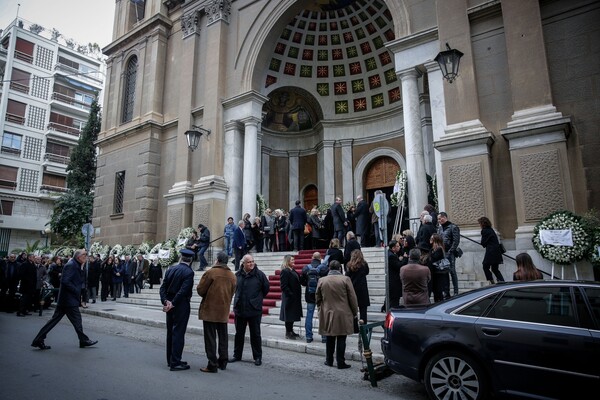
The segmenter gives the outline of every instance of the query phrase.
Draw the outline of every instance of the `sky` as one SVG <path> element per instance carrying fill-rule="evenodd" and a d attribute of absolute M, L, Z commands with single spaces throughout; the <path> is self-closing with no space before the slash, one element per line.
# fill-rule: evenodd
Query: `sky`
<path fill-rule="evenodd" d="M 114 16 L 115 0 L 0 0 L 0 29 L 5 29 L 17 16 L 17 8 L 19 17 L 32 23 L 36 23 L 50 31 L 55 28 L 65 37 L 73 40 L 79 44 L 84 45 L 91 43 L 96 43 L 102 48 L 106 46 L 111 42 Z"/>

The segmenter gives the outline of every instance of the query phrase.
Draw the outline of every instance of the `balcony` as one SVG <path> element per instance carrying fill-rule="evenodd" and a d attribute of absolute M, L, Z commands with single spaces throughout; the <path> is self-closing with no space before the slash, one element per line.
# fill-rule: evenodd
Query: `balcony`
<path fill-rule="evenodd" d="M 50 193 L 64 193 L 68 191 L 67 187 L 63 187 L 48 185 L 43 184 L 42 186 L 41 184 L 40 190 L 41 192 Z"/>
<path fill-rule="evenodd" d="M 90 104 L 80 101 L 72 97 L 56 92 L 52 93 L 52 104 L 65 111 L 70 112 L 76 111 L 78 115 L 88 117 L 91 110 Z"/>
<path fill-rule="evenodd" d="M 47 127 L 49 134 L 56 134 L 57 137 L 66 138 L 72 140 L 78 140 L 81 133 L 81 130 L 77 128 L 60 124 L 54 122 L 50 122 Z"/>
<path fill-rule="evenodd" d="M 15 50 L 15 58 L 29 64 L 33 64 L 33 56 L 30 55 L 17 50 Z"/>
<path fill-rule="evenodd" d="M 70 157 L 50 153 L 46 153 L 44 156 L 44 161 L 47 161 L 53 163 L 65 165 L 68 165 L 70 158 Z"/>
<path fill-rule="evenodd" d="M 17 182 L 8 180 L 0 179 L 0 189 L 16 190 L 17 184 Z"/>
<path fill-rule="evenodd" d="M 24 125 L 25 123 L 25 117 L 23 116 L 12 114 L 11 114 L 7 112 L 5 118 L 6 122 L 9 122 L 20 125 Z"/>
<path fill-rule="evenodd" d="M 25 94 L 29 94 L 29 92 L 30 86 L 15 82 L 11 82 L 10 87 L 12 90 L 20 92 Z"/>
<path fill-rule="evenodd" d="M 65 76 L 67 76 L 71 79 L 75 79 L 83 81 L 88 84 L 93 86 L 95 90 L 100 91 L 103 86 L 103 78 L 101 72 L 97 70 L 92 70 L 88 72 L 83 72 L 70 66 L 61 63 L 57 63 L 55 67 L 55 71 L 60 74 L 61 73 L 66 73 Z"/>
<path fill-rule="evenodd" d="M 18 157 L 20 157 L 21 153 L 21 149 L 14 148 L 12 147 L 2 146 L 0 152 L 2 154 L 12 155 Z"/>

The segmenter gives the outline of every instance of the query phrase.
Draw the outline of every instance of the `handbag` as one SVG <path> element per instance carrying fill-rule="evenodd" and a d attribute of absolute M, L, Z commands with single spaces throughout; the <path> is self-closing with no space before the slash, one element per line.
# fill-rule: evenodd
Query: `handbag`
<path fill-rule="evenodd" d="M 464 253 L 462 249 L 459 247 L 457 247 L 454 252 L 454 256 L 457 258 L 460 258 L 463 254 Z"/>
<path fill-rule="evenodd" d="M 354 333 L 359 333 L 359 329 L 358 316 L 354 316 L 353 321 L 353 327 Z"/>
<path fill-rule="evenodd" d="M 442 259 L 433 263 L 434 267 L 435 267 L 437 272 L 445 272 L 449 270 L 450 266 L 450 262 L 448 259 L 444 258 L 442 258 Z"/>
<path fill-rule="evenodd" d="M 502 243 L 500 241 L 499 246 L 500 250 L 502 254 L 506 253 L 506 249 Z"/>
<path fill-rule="evenodd" d="M 311 233 L 312 231 L 312 226 L 308 223 L 306 223 L 305 226 L 304 230 L 304 234 L 307 235 Z"/>

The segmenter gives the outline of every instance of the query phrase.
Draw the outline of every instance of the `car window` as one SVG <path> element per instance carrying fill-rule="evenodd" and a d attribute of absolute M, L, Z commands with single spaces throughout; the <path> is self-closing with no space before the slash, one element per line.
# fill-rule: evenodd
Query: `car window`
<path fill-rule="evenodd" d="M 558 325 L 579 327 L 573 305 L 570 288 L 566 286 L 563 287 L 558 286 L 554 287 L 531 287 L 507 290 L 485 316 L 491 318 Z"/>
<path fill-rule="evenodd" d="M 457 312 L 457 314 L 477 317 L 481 316 L 488 308 L 493 302 L 496 297 L 495 295 L 491 295 L 472 304 Z"/>
<path fill-rule="evenodd" d="M 592 311 L 593 316 L 596 322 L 596 329 L 600 328 L 600 288 L 596 288 L 584 287 L 583 290 L 586 294 Z"/>

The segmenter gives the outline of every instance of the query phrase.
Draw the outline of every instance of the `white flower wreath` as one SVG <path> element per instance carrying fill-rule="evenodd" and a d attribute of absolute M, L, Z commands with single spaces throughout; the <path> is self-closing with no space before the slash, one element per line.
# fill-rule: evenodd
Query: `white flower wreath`
<path fill-rule="evenodd" d="M 115 258 L 119 258 L 123 252 L 123 248 L 122 245 L 118 244 L 117 244 L 111 248 L 109 255 L 111 255 L 115 257 Z"/>
<path fill-rule="evenodd" d="M 132 256 L 135 254 L 136 250 L 135 246 L 130 244 L 128 245 L 127 245 L 123 248 L 122 255 L 125 256 L 127 255 Z"/>
<path fill-rule="evenodd" d="M 176 261 L 178 257 L 178 251 L 176 243 L 173 239 L 169 239 L 162 244 L 160 248 L 163 250 L 169 250 L 169 258 L 159 258 L 159 264 L 163 267 L 168 267 Z"/>
<path fill-rule="evenodd" d="M 397 173 L 396 177 L 396 181 L 394 186 L 394 190 L 391 196 L 391 206 L 397 207 L 400 205 L 404 205 L 406 196 L 407 180 L 407 171 L 400 169 Z"/>
<path fill-rule="evenodd" d="M 89 249 L 90 254 L 95 254 L 93 255 L 100 253 L 100 252 L 102 248 L 102 243 L 100 242 L 94 242 L 90 247 L 90 251 Z"/>
<path fill-rule="evenodd" d="M 581 260 L 585 257 L 590 245 L 587 233 L 580 222 L 582 217 L 576 215 L 569 211 L 560 211 L 551 214 L 542 220 L 535 226 L 532 241 L 535 248 L 543 258 L 560 265 L 568 265 Z M 570 229 L 572 234 L 573 246 L 549 245 L 551 244 L 542 245 L 540 235 L 540 230 L 565 230 Z"/>
<path fill-rule="evenodd" d="M 187 227 L 183 229 L 182 229 L 178 235 L 178 242 L 181 240 L 185 240 L 189 239 L 194 231 L 194 228 L 192 227 Z"/>
<path fill-rule="evenodd" d="M 138 247 L 137 252 L 138 253 L 144 255 L 150 252 L 150 251 L 152 247 L 150 243 L 148 242 L 144 242 Z"/>

